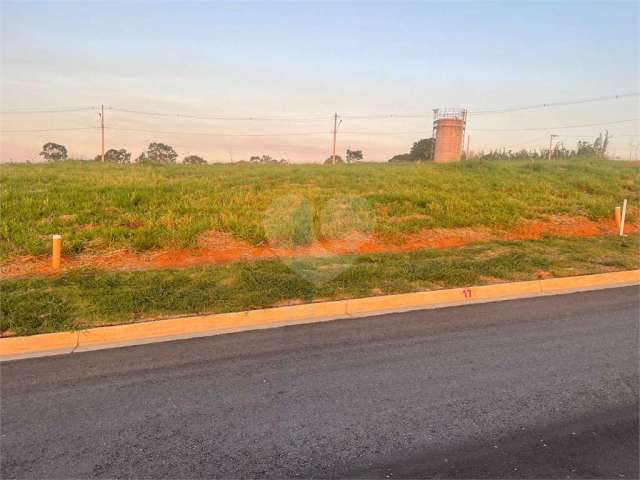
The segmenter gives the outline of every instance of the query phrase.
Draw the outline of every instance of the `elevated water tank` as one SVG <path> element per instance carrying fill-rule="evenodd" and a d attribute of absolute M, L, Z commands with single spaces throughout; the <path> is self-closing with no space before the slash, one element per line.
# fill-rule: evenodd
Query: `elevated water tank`
<path fill-rule="evenodd" d="M 438 163 L 454 162 L 460 160 L 462 151 L 465 132 L 467 111 L 464 109 L 434 109 L 433 135 L 435 142 L 434 161 Z"/>

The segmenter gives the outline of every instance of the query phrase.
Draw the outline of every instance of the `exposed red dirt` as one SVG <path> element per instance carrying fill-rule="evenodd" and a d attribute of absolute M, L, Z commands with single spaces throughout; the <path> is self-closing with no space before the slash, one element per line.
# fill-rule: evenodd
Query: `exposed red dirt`
<path fill-rule="evenodd" d="M 398 239 L 388 239 L 355 235 L 339 240 L 313 242 L 309 246 L 287 248 L 264 245 L 254 246 L 223 233 L 210 232 L 200 237 L 198 248 L 173 249 L 139 253 L 128 250 L 121 250 L 98 254 L 84 254 L 63 258 L 63 271 L 84 267 L 90 267 L 109 270 L 137 270 L 190 267 L 211 264 L 222 264 L 235 261 L 265 259 L 280 257 L 294 258 L 305 257 L 324 257 L 340 254 L 354 253 L 359 254 L 404 252 L 430 248 L 454 248 L 481 242 L 497 240 L 533 240 L 548 236 L 583 237 L 613 235 L 619 231 L 613 218 L 593 221 L 583 217 L 554 216 L 545 221 L 527 221 L 508 231 L 493 231 L 487 228 L 430 229 Z M 52 270 L 48 257 L 25 256 L 10 259 L 0 267 L 1 278 L 57 274 Z M 640 223 L 627 223 L 625 233 L 634 233 L 640 231 Z"/>
<path fill-rule="evenodd" d="M 581 217 L 554 216 L 545 222 L 524 222 L 511 231 L 507 232 L 503 238 L 506 240 L 525 240 L 539 238 L 546 236 L 559 236 L 582 237 L 596 236 L 614 234 L 618 232 L 618 228 L 615 219 L 601 219 L 597 222 Z M 627 223 L 625 226 L 625 233 L 632 233 L 638 230 L 638 225 Z"/>

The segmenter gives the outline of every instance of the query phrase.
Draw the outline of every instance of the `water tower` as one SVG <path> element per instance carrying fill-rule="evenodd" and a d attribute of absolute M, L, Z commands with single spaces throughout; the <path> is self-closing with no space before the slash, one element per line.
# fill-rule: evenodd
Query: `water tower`
<path fill-rule="evenodd" d="M 465 109 L 448 109 L 434 109 L 433 134 L 435 141 L 434 155 L 433 157 L 435 162 L 442 163 L 460 161 L 465 133 L 467 112 Z"/>

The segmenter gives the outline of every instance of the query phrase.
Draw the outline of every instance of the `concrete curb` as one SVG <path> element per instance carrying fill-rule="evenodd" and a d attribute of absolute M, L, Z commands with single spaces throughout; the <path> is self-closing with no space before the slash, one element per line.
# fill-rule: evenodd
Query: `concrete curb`
<path fill-rule="evenodd" d="M 640 270 L 627 271 L 470 287 L 334 301 L 229 313 L 177 318 L 94 328 L 73 332 L 66 332 L 0 339 L 0 361 L 61 354 L 213 335 L 281 326 L 325 321 L 389 313 L 540 296 L 640 284 Z"/>

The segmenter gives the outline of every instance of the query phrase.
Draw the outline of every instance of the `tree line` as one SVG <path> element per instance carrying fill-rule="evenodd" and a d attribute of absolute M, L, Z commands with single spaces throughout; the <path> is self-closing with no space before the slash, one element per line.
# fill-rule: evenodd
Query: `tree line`
<path fill-rule="evenodd" d="M 172 146 L 157 142 L 151 142 L 147 149 L 132 161 L 132 154 L 125 149 L 110 149 L 104 152 L 104 161 L 112 163 L 125 164 L 137 163 L 146 164 L 177 164 L 178 154 Z M 63 161 L 68 159 L 68 149 L 63 145 L 52 142 L 45 143 L 39 155 L 49 162 Z M 277 159 L 268 155 L 254 156 L 250 157 L 249 161 L 241 160 L 235 163 L 284 164 L 291 164 L 290 160 L 283 158 Z M 363 154 L 361 150 L 353 150 L 347 149 L 344 161 L 340 155 L 335 156 L 335 163 L 351 163 L 363 160 Z M 209 163 L 203 157 L 196 155 L 190 155 L 183 158 L 182 163 L 196 165 Z M 325 164 L 333 163 L 333 156 L 325 160 Z M 95 156 L 94 161 L 102 161 L 101 154 Z"/>
<path fill-rule="evenodd" d="M 603 136 L 602 132 L 593 142 L 579 140 L 575 149 L 567 148 L 565 144 L 560 142 L 553 147 L 549 156 L 549 149 L 530 150 L 524 149 L 516 151 L 508 149 L 473 152 L 469 159 L 526 159 L 563 158 L 586 157 L 606 158 L 610 137 L 607 130 Z M 132 161 L 132 154 L 125 149 L 108 149 L 104 155 L 104 161 L 121 164 L 139 163 L 144 164 L 175 164 L 179 156 L 172 146 L 157 142 L 151 142 L 147 149 Z M 409 152 L 393 156 L 388 162 L 394 163 L 401 162 L 416 162 L 433 161 L 435 146 L 435 138 L 423 138 L 413 143 Z M 43 145 L 40 155 L 46 160 L 52 162 L 65 160 L 69 157 L 65 146 L 53 142 L 49 142 Z M 364 157 L 362 150 L 355 150 L 347 149 L 344 159 L 339 155 L 329 157 L 323 162 L 327 164 L 348 164 L 363 161 Z M 277 159 L 268 155 L 250 156 L 249 161 L 242 160 L 236 163 L 283 164 L 292 163 L 286 158 Z M 189 155 L 183 158 L 182 163 L 196 165 L 209 163 L 202 157 L 197 155 Z M 97 155 L 93 160 L 98 161 L 102 160 L 101 155 Z M 467 158 L 464 151 L 461 159 Z"/>
<path fill-rule="evenodd" d="M 477 152 L 470 156 L 470 159 L 502 159 L 506 160 L 545 159 L 549 158 L 558 159 L 581 158 L 606 158 L 610 139 L 608 131 L 603 134 L 601 133 L 591 142 L 583 140 L 578 141 L 575 148 L 568 148 L 563 142 L 559 142 L 551 148 L 551 153 L 548 148 L 533 150 L 522 149 L 515 151 L 510 149 L 494 150 Z"/>
<path fill-rule="evenodd" d="M 545 159 L 550 157 L 558 159 L 584 157 L 597 158 L 606 158 L 610 137 L 607 130 L 604 134 L 600 133 L 598 137 L 592 142 L 581 140 L 577 142 L 576 148 L 571 149 L 561 142 L 557 143 L 551 150 L 551 156 L 548 149 L 529 150 L 523 149 L 516 151 L 506 149 L 475 152 L 469 155 L 469 159 L 503 159 L 507 160 L 530 159 Z M 388 160 L 392 163 L 401 162 L 414 162 L 433 161 L 435 146 L 435 138 L 425 138 L 414 142 L 409 152 L 397 155 Z M 462 160 L 466 159 L 466 153 L 462 151 Z"/>
<path fill-rule="evenodd" d="M 148 148 L 132 161 L 138 163 L 167 164 L 175 164 L 178 156 L 174 148 L 169 145 L 157 142 L 151 142 Z M 60 161 L 68 160 L 68 152 L 65 146 L 53 142 L 49 142 L 43 145 L 40 155 L 46 160 L 51 162 Z M 126 164 L 132 163 L 131 159 L 132 154 L 125 149 L 110 149 L 104 152 L 104 161 L 113 163 Z M 205 159 L 197 155 L 190 155 L 183 158 L 183 163 L 188 164 L 203 164 L 207 163 Z M 96 161 L 102 161 L 102 156 L 98 155 L 93 159 Z"/>

